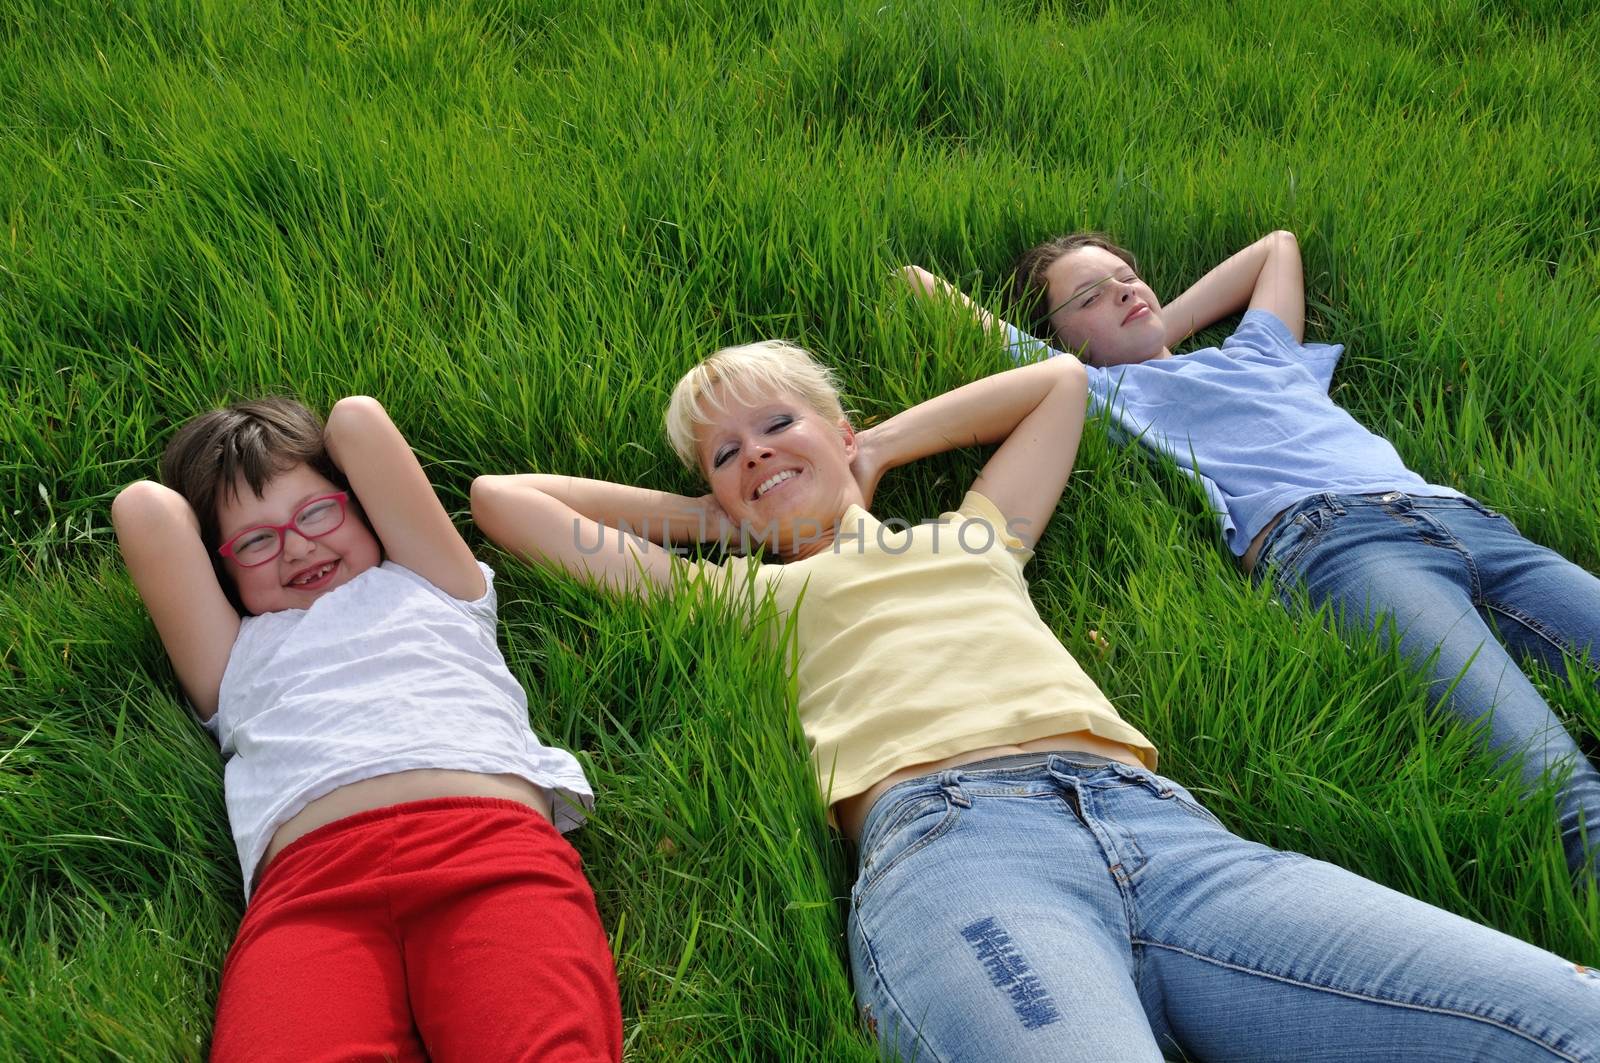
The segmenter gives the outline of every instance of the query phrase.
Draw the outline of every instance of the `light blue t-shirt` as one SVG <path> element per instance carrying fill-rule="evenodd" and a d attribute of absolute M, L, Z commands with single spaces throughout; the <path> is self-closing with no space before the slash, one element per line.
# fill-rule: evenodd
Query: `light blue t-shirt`
<path fill-rule="evenodd" d="M 1091 409 L 1109 408 L 1120 429 L 1167 456 L 1201 483 L 1221 524 L 1229 549 L 1242 557 L 1257 533 L 1279 512 L 1316 493 L 1359 494 L 1399 491 L 1421 496 L 1460 496 L 1456 490 L 1428 483 L 1406 467 L 1390 443 L 1366 429 L 1327 396 L 1333 370 L 1343 345 L 1299 344 L 1275 314 L 1251 309 L 1222 347 L 1201 349 L 1184 355 L 1109 368 L 1087 367 Z M 1062 354 L 1007 324 L 1008 348 L 1018 360 Z"/>

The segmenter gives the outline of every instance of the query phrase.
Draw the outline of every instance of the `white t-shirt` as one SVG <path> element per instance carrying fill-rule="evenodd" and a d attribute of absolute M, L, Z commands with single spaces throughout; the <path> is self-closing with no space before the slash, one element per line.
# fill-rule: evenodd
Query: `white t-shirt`
<path fill-rule="evenodd" d="M 219 742 L 225 761 L 226 802 L 248 896 L 255 870 L 275 830 L 314 800 L 342 786 L 381 775 L 422 768 L 516 775 L 553 792 L 554 823 L 562 832 L 576 827 L 594 796 L 578 761 L 568 751 L 543 745 L 530 729 L 525 692 L 509 672 L 496 641 L 496 602 L 492 570 L 480 563 L 488 589 L 478 601 L 459 601 L 402 565 L 387 561 L 318 598 L 308 609 L 279 611 L 243 619 L 220 686 L 219 709 L 206 725 Z"/>

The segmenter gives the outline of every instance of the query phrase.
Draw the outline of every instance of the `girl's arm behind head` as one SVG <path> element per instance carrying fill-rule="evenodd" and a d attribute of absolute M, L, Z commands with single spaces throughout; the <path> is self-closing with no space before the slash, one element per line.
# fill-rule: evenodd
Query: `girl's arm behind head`
<path fill-rule="evenodd" d="M 1163 308 L 1162 315 L 1167 324 L 1167 347 L 1173 348 L 1194 333 L 1224 318 L 1247 309 L 1265 309 L 1279 318 L 1299 342 L 1304 336 L 1304 281 L 1299 245 L 1293 233 L 1278 229 L 1227 258 Z"/>
<path fill-rule="evenodd" d="M 985 331 L 1006 340 L 1007 352 L 1013 360 L 1020 362 L 1033 360 L 1042 355 L 1049 356 L 1059 353 L 1045 343 L 985 309 L 947 281 L 916 265 L 908 265 L 898 270 L 896 274 L 913 293 L 923 298 L 948 300 L 956 306 L 969 312 Z"/>
<path fill-rule="evenodd" d="M 213 564 L 201 539 L 198 519 L 187 501 L 175 491 L 152 481 L 138 481 L 123 489 L 112 504 L 112 520 L 127 567 L 157 629 L 183 689 L 202 720 L 209 720 L 217 710 L 221 680 L 240 628 L 240 617 L 219 584 Z"/>
<path fill-rule="evenodd" d="M 926 298 L 945 299 L 970 312 L 973 316 L 986 330 L 1003 335 L 1005 331 L 1005 323 L 980 306 L 958 289 L 940 277 L 916 265 L 907 265 L 897 271 L 897 275 L 913 293 Z"/>
<path fill-rule="evenodd" d="M 420 575 L 453 597 L 470 602 L 486 594 L 487 585 L 473 555 L 453 524 L 416 457 L 382 405 L 371 397 L 357 396 L 341 399 L 328 414 L 324 437 L 329 456 L 347 478 L 388 558 Z"/>

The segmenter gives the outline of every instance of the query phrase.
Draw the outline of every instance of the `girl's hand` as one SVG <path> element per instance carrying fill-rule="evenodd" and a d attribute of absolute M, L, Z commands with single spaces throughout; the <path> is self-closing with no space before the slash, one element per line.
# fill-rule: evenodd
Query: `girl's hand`
<path fill-rule="evenodd" d="M 950 300 L 969 311 L 987 331 L 1004 333 L 1003 323 L 943 279 L 919 266 L 912 264 L 896 269 L 890 276 L 902 283 L 913 293 L 924 298 L 942 298 Z"/>

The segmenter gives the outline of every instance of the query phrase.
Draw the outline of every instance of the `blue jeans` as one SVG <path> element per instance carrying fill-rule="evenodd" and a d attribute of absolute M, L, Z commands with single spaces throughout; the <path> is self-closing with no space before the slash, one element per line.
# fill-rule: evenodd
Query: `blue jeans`
<path fill-rule="evenodd" d="M 1554 552 L 1523 539 L 1509 520 L 1468 498 L 1431 498 L 1394 494 L 1354 496 L 1315 495 L 1287 511 L 1264 544 L 1255 570 L 1287 603 L 1302 585 L 1315 605 L 1330 604 L 1339 623 L 1364 632 L 1383 622 L 1404 655 L 1429 672 L 1432 700 L 1463 721 L 1484 723 L 1486 740 L 1502 761 L 1520 756 L 1522 779 L 1531 786 L 1547 773 L 1565 778 L 1557 792 L 1560 833 L 1570 869 L 1600 879 L 1600 776 L 1513 658 L 1534 658 L 1565 675 L 1565 654 L 1584 662 L 1590 682 L 1600 681 L 1600 579 Z"/>
<path fill-rule="evenodd" d="M 848 930 L 857 998 L 885 1056 L 933 1063 L 1031 1061 L 1157 1061 L 1166 1053 L 1216 1061 L 1600 1060 L 1600 974 L 1304 855 L 1277 851 L 1232 835 L 1182 787 L 1156 774 L 1083 753 L 1027 754 L 973 764 L 900 783 L 875 802 L 864 827 Z"/>

